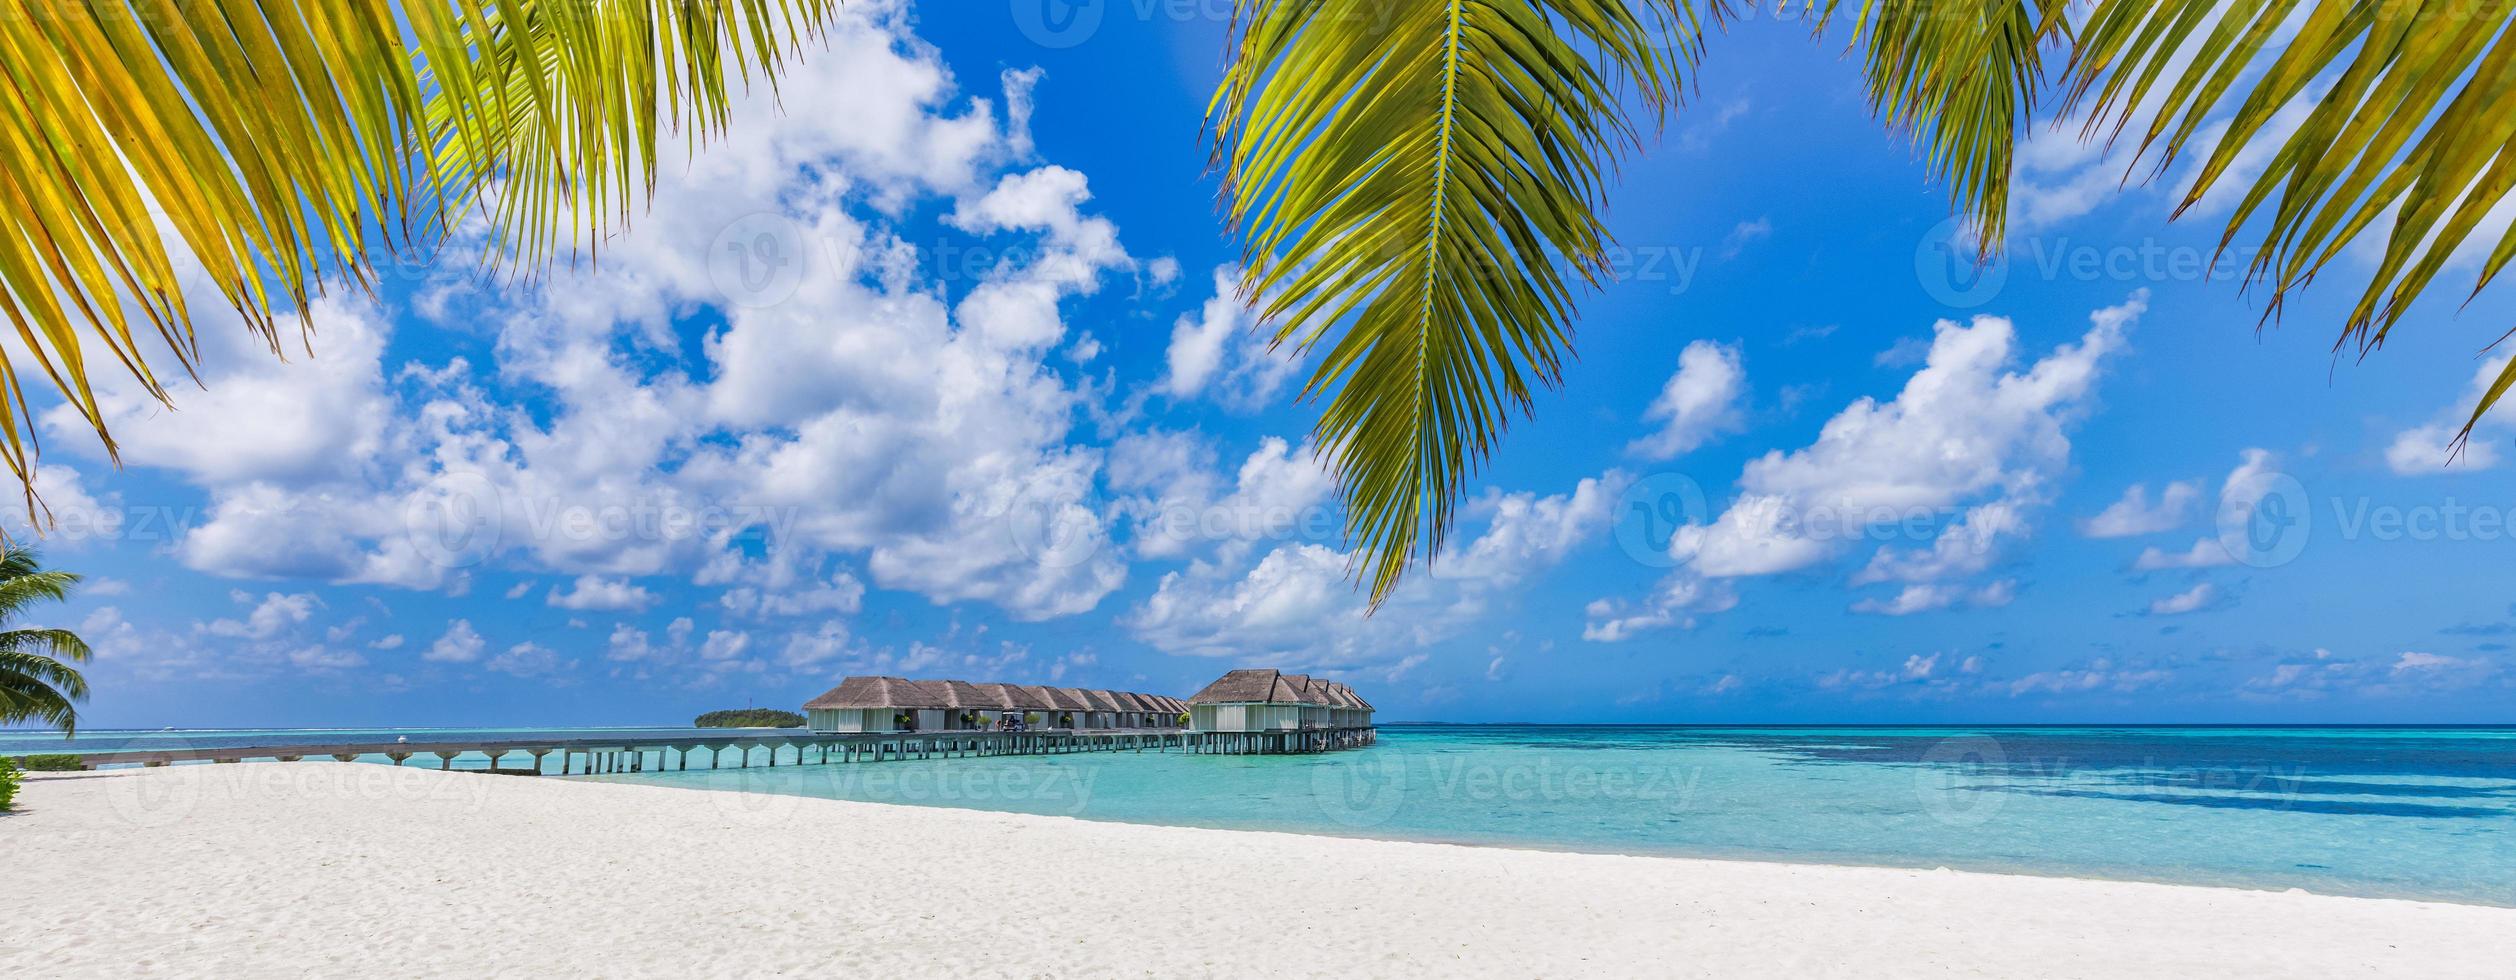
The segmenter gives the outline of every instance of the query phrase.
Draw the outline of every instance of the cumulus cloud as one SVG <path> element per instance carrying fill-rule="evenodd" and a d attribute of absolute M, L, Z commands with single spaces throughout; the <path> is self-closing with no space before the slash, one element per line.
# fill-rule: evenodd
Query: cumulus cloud
<path fill-rule="evenodd" d="M 2251 524 L 2253 511 L 2269 491 L 2270 479 L 2278 474 L 2276 455 L 2262 448 L 2249 448 L 2240 452 L 2240 462 L 2222 482 L 2216 515 L 2217 533 L 2201 538 L 2182 550 L 2169 550 L 2150 545 L 2134 558 L 2131 569 L 2139 572 L 2220 567 L 2235 564 L 2236 551 L 2246 546 L 2243 540 L 2230 540 L 2231 536 L 2243 534 Z"/>
<path fill-rule="evenodd" d="M 658 599 L 652 592 L 625 579 L 610 579 L 595 575 L 587 575 L 578 577 L 564 593 L 555 587 L 547 594 L 546 601 L 550 606 L 577 611 L 637 611 L 652 604 Z"/>
<path fill-rule="evenodd" d="M 422 655 L 424 661 L 448 663 L 470 663 L 478 660 L 486 648 L 486 641 L 466 619 L 456 619 L 449 622 L 447 629 Z"/>
<path fill-rule="evenodd" d="M 2184 524 L 2201 497 L 2201 484 L 2196 481 L 2175 481 L 2166 485 L 2153 503 L 2146 484 L 2134 484 L 2127 488 L 2122 497 L 2094 516 L 2081 521 L 2079 526 L 2083 536 L 2103 539 L 2146 535 L 2172 530 Z"/>
<path fill-rule="evenodd" d="M 1916 510 L 1944 507 L 1982 493 L 2021 503 L 2041 499 L 2046 482 L 2068 461 L 2067 427 L 2085 407 L 2105 358 L 2121 348 L 2125 332 L 2145 308 L 2145 296 L 2137 295 L 2121 305 L 2096 311 L 2086 334 L 2022 370 L 2014 370 L 2016 332 L 2009 320 L 1984 315 L 1968 325 L 1940 321 L 1928 361 L 1889 403 L 1863 397 L 1827 422 L 1814 444 L 1788 454 L 1777 450 L 1749 463 L 1741 477 L 1742 499 L 1711 524 L 1682 529 L 1671 549 L 1703 574 L 1719 577 L 1767 574 L 1803 567 L 1836 550 L 1831 538 L 1876 520 L 1898 520 Z"/>
<path fill-rule="evenodd" d="M 174 549 L 189 567 L 216 574 L 461 591 L 475 568 L 517 567 L 603 581 L 700 570 L 743 538 L 820 555 L 851 555 L 875 586 L 1001 606 L 1022 619 L 1088 611 L 1124 581 L 1124 562 L 1109 549 L 1044 553 L 1010 530 L 1039 524 L 1102 533 L 1093 500 L 1102 454 L 1068 438 L 1097 390 L 1066 374 L 1064 303 L 1098 292 L 1104 278 L 1145 271 L 1093 207 L 1086 174 L 1033 160 L 1024 125 L 1038 75 L 1019 71 L 1002 77 L 1004 106 L 959 92 L 937 52 L 914 38 L 898 3 L 843 6 L 822 42 L 790 75 L 788 90 L 818 93 L 810 112 L 779 104 L 764 87 L 738 98 L 727 135 L 686 164 L 664 169 L 635 227 L 605 242 L 600 268 L 565 267 L 512 292 L 431 286 L 417 308 L 495 332 L 494 360 L 391 364 L 389 328 L 376 310 L 344 300 L 317 303 L 310 363 L 277 364 L 233 323 L 203 323 L 205 392 L 181 391 L 171 414 L 109 374 L 100 397 L 132 463 L 173 472 L 207 493 L 210 508 Z M 645 605 L 629 590 L 572 588 L 552 600 L 605 609 Z M 758 595 L 760 613 L 831 611 L 848 604 L 839 588 L 783 604 Z M 66 430 L 78 421 L 51 409 L 43 424 Z M 695 339 L 683 335 L 692 320 L 715 324 Z M 196 310 L 225 305 L 197 294 Z"/>
<path fill-rule="evenodd" d="M 1167 372 L 1158 386 L 1165 393 L 1180 400 L 1209 394 L 1230 409 L 1248 410 L 1270 402 L 1301 361 L 1293 346 L 1273 347 L 1269 336 L 1262 333 L 1250 309 L 1238 294 L 1239 266 L 1225 264 L 1212 271 L 1212 293 L 1195 314 L 1183 314 L 1174 324 L 1166 356 Z"/>
<path fill-rule="evenodd" d="M 1700 340 L 1692 342 L 1680 352 L 1678 368 L 1644 414 L 1645 421 L 1658 424 L 1657 430 L 1627 446 L 1630 453 L 1651 460 L 1669 460 L 1701 446 L 1719 434 L 1738 429 L 1741 423 L 1739 404 L 1745 389 L 1745 377 L 1738 346 Z"/>
<path fill-rule="evenodd" d="M 1138 639 L 1167 653 L 1208 657 L 1272 656 L 1303 664 L 1401 663 L 1424 647 L 1467 627 L 1529 576 L 1554 565 L 1606 527 L 1611 506 L 1630 478 L 1613 471 L 1581 481 L 1566 494 L 1490 493 L 1465 507 L 1462 522 L 1483 519 L 1482 530 L 1403 582 L 1378 615 L 1366 616 L 1367 595 L 1353 580 L 1354 556 L 1316 543 L 1280 543 L 1245 565 L 1225 558 L 1193 561 L 1187 569 L 1165 574 L 1152 595 L 1120 621 Z"/>
<path fill-rule="evenodd" d="M 2456 455 L 2452 444 L 2472 411 L 2512 360 L 2508 355 L 2482 363 L 2463 392 L 2430 422 L 2399 432 L 2384 451 L 2387 464 L 2394 473 L 2407 476 L 2443 475 L 2463 470 L 2479 471 L 2494 468 L 2501 460 L 2500 442 L 2516 434 L 2516 413 L 2501 411 L 2485 415 L 2474 428 L 2473 436 Z"/>
<path fill-rule="evenodd" d="M 2246 679 L 2237 692 L 2242 696 L 2257 701 L 2322 700 L 2336 696 L 2380 698 L 2415 697 L 2510 683 L 2509 672 L 2498 662 L 2482 657 L 2458 657 L 2423 651 L 2402 651 L 2390 656 L 2354 657 L 2319 648 L 2306 656 L 2285 658 L 2269 671 Z"/>
<path fill-rule="evenodd" d="M 1945 584 L 1919 583 L 1905 586 L 1890 598 L 1863 598 L 1850 605 L 1851 611 L 1866 614 L 1900 616 L 1945 609 L 1962 603 L 1979 607 L 1995 607 L 2007 605 L 2015 599 L 2015 582 L 2002 580 L 1976 588 L 1968 588 Z"/>
<path fill-rule="evenodd" d="M 1833 558 L 1875 526 L 1899 527 L 1958 508 L 1924 547 L 1881 546 L 1852 578 L 1852 585 L 1899 582 L 1907 589 L 1892 599 L 1865 600 L 1864 611 L 1907 612 L 1944 607 L 1966 594 L 1942 582 L 1985 572 L 1996 560 L 2005 541 L 2028 533 L 2027 511 L 2047 503 L 2050 485 L 2069 464 L 2069 428 L 2087 410 L 2106 359 L 2123 348 L 2126 333 L 2146 308 L 2146 293 L 2136 293 L 2120 305 L 2095 310 L 2082 336 L 2019 368 L 2016 329 L 2008 319 L 1980 315 L 1967 324 L 1939 321 L 1927 359 L 1892 400 L 1858 399 L 1828 421 L 1813 444 L 1791 452 L 1772 451 L 1748 464 L 1739 481 L 1742 492 L 1716 519 L 1679 528 L 1670 538 L 1669 553 L 1679 566 L 1641 615 L 1612 602 L 1593 604 L 1591 639 L 1616 639 L 1655 625 L 1680 623 L 1706 599 L 1728 593 L 1691 584 L 1694 579 L 1731 579 L 1795 571 Z M 2008 586 L 1983 586 L 1986 597 L 2006 597 Z"/>
<path fill-rule="evenodd" d="M 2221 590 L 2212 583 L 2204 582 L 2182 592 L 2155 600 L 2147 607 L 2149 614 L 2159 616 L 2186 614 L 2219 607 L 2224 602 Z"/>

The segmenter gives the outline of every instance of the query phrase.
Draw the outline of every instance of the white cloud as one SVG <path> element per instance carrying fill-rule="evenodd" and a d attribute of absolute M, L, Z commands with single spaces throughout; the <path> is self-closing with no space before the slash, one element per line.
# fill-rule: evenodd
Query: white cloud
<path fill-rule="evenodd" d="M 1700 339 L 1689 344 L 1680 353 L 1678 370 L 1673 373 L 1644 415 L 1645 421 L 1658 423 L 1659 429 L 1629 445 L 1627 452 L 1652 460 L 1669 460 L 1701 446 L 1720 434 L 1741 427 L 1739 404 L 1746 386 L 1739 347 Z"/>
<path fill-rule="evenodd" d="M 1584 641 L 1608 643 L 1619 642 L 1645 631 L 1668 627 L 1691 628 L 1697 615 L 1724 612 L 1736 606 L 1739 597 L 1727 581 L 1679 574 L 1666 577 L 1638 607 L 1608 599 L 1593 600 L 1585 609 Z"/>
<path fill-rule="evenodd" d="M 1126 436 L 1111 448 L 1109 484 L 1116 491 L 1144 491 L 1120 504 L 1120 511 L 1134 515 L 1134 546 L 1145 557 L 1180 557 L 1207 543 L 1225 549 L 1222 561 L 1238 561 L 1237 549 L 1256 542 L 1308 536 L 1335 529 L 1327 506 L 1336 488 L 1335 478 L 1308 444 L 1296 447 L 1277 437 L 1268 437 L 1239 465 L 1227 494 L 1210 470 L 1214 454 L 1206 444 L 1191 434 L 1154 432 Z"/>
<path fill-rule="evenodd" d="M 835 614 L 852 615 L 861 610 L 866 589 L 861 581 L 844 569 L 823 582 L 813 583 L 788 591 L 764 589 L 747 586 L 729 590 L 721 597 L 720 604 L 729 611 L 738 614 L 772 618 Z"/>
<path fill-rule="evenodd" d="M 1825 424 L 1815 444 L 1791 453 L 1775 451 L 1749 463 L 1741 477 L 1742 498 L 1711 524 L 1684 527 L 1672 539 L 1671 551 L 1698 573 L 1716 577 L 1769 574 L 1806 566 L 1838 550 L 1836 544 L 1873 522 L 1895 522 L 1987 493 L 2016 507 L 2041 501 L 2045 486 L 2067 462 L 2070 445 L 2065 429 L 2085 408 L 2105 357 L 2121 349 L 2125 332 L 2145 308 L 2145 295 L 2137 294 L 2124 304 L 2095 311 L 2089 331 L 2023 370 L 2011 370 L 2017 338 L 2009 320 L 1983 315 L 1968 325 L 1940 321 L 1928 360 L 1892 402 L 1859 399 Z M 1994 524 L 1962 521 L 1951 530 L 1978 535 Z"/>
<path fill-rule="evenodd" d="M 2480 364 L 2467 388 L 2431 422 L 2399 432 L 2384 452 L 2386 461 L 2393 473 L 2408 476 L 2444 475 L 2463 470 L 2478 471 L 2493 468 L 2501 461 L 2500 441 L 2516 434 L 2516 413 L 2504 409 L 2484 416 L 2474 427 L 2473 437 L 2465 443 L 2460 455 L 2453 454 L 2452 444 L 2473 409 L 2512 360 L 2508 355 Z"/>
<path fill-rule="evenodd" d="M 1367 595 L 1351 576 L 1354 556 L 1316 543 L 1281 543 L 1247 565 L 1227 555 L 1164 575 L 1153 594 L 1120 621 L 1136 638 L 1167 653 L 1197 656 L 1272 656 L 1297 664 L 1388 663 L 1469 626 L 1526 577 L 1562 561 L 1570 551 L 1605 528 L 1611 506 L 1629 478 L 1613 472 L 1582 481 L 1568 494 L 1492 493 L 1472 501 L 1462 514 L 1463 521 L 1485 518 L 1483 530 L 1401 584 L 1377 615 L 1365 616 Z"/>
<path fill-rule="evenodd" d="M 2209 568 L 2234 564 L 2235 558 L 2216 538 L 2203 538 L 2195 541 L 2188 549 L 2180 551 L 2167 551 L 2154 546 L 2144 548 L 2132 562 L 2133 571 L 2148 571 Z"/>
<path fill-rule="evenodd" d="M 133 462 L 175 470 L 209 495 L 207 516 L 175 548 L 186 565 L 211 573 L 463 590 L 473 567 L 517 567 L 610 580 L 703 569 L 740 531 L 765 528 L 778 548 L 857 557 L 872 583 L 946 601 L 992 602 L 1025 619 L 1087 611 L 1125 580 L 1123 562 L 1109 552 L 1044 557 L 1011 541 L 1007 528 L 1037 514 L 1092 525 L 1099 452 L 1072 444 L 1073 421 L 1099 392 L 1049 361 L 1069 337 L 1060 304 L 1096 292 L 1105 276 L 1139 270 L 1108 219 L 1091 214 L 1086 176 L 1055 164 L 1030 165 L 1025 122 L 1037 74 L 1006 73 L 1002 119 L 989 99 L 961 97 L 937 52 L 906 33 L 911 21 L 896 3 L 847 4 L 789 76 L 784 108 L 762 86 L 739 98 L 726 135 L 686 163 L 666 168 L 632 228 L 605 241 L 599 268 L 565 268 L 514 292 L 433 290 L 421 307 L 497 331 L 494 363 L 389 364 L 384 323 L 349 303 L 318 305 L 313 364 L 278 365 L 232 323 L 203 322 L 207 395 L 179 392 L 174 414 L 121 390 L 102 392 Z M 703 307 L 724 316 L 696 345 L 676 333 Z M 470 522 L 448 536 L 439 515 Z M 807 112 L 790 95 L 816 93 Z"/>
<path fill-rule="evenodd" d="M 327 478 L 354 477 L 385 445 L 391 406 L 378 362 L 391 330 L 373 306 L 343 298 L 321 299 L 312 303 L 314 330 L 300 337 L 293 317 L 278 322 L 288 360 L 279 359 L 231 314 L 213 315 L 227 306 L 198 274 L 196 261 L 183 252 L 177 274 L 202 321 L 197 331 L 203 387 L 172 386 L 172 412 L 122 371 L 95 372 L 97 402 L 127 465 L 170 468 L 205 484 L 230 485 L 266 481 L 295 487 Z M 39 413 L 45 431 L 57 442 L 100 457 L 101 448 L 78 412 L 64 403 Z"/>
<path fill-rule="evenodd" d="M 1981 607 L 1994 607 L 2006 605 L 2014 599 L 2015 582 L 2004 580 L 1973 589 L 1953 585 L 1924 583 L 1907 585 L 1890 598 L 1865 598 L 1850 605 L 1852 612 L 1878 615 L 1901 616 L 1944 609 L 1963 603 Z"/>
<path fill-rule="evenodd" d="M 2166 485 L 2154 503 L 2149 499 L 2147 484 L 2134 484 L 2127 488 L 2123 496 L 2096 515 L 2080 522 L 2080 530 L 2085 537 L 2104 539 L 2137 536 L 2163 532 L 2181 526 L 2189 517 L 2201 494 L 2201 484 L 2196 481 L 2175 481 Z"/>
<path fill-rule="evenodd" d="M 1982 573 L 1996 561 L 2001 540 L 2027 534 L 2026 509 L 2042 505 L 2069 457 L 2068 427 L 2088 408 L 2104 360 L 2123 347 L 2126 332 L 2145 310 L 2146 292 L 2137 292 L 2122 304 L 2093 311 L 2087 332 L 2023 369 L 2016 369 L 2016 329 L 2007 319 L 1981 315 L 1968 324 L 1939 321 L 1926 360 L 1891 402 L 1861 397 L 1828 421 L 1813 444 L 1789 453 L 1776 450 L 1748 463 L 1740 478 L 1741 494 L 1711 523 L 1683 525 L 1670 536 L 1669 554 L 1680 565 L 1638 609 L 1604 599 L 1591 605 L 1585 639 L 1622 640 L 1638 630 L 1692 623 L 1693 614 L 1724 610 L 1737 601 L 1734 591 L 1703 582 L 1794 571 L 1829 559 L 1876 527 L 1902 527 L 1962 507 L 1922 548 L 1880 547 L 1850 583 L 1900 582 L 1907 586 L 1894 597 L 1860 600 L 1857 611 L 1899 615 L 1949 606 L 1971 594 L 1940 580 Z M 2002 581 L 1970 591 L 1978 605 L 2005 604 L 2015 587 Z"/>
<path fill-rule="evenodd" d="M 2220 532 L 2196 540 L 2189 548 L 2174 552 L 2154 546 L 2144 548 L 2131 564 L 2134 571 L 2212 568 L 2234 564 L 2236 560 L 2231 544 L 2243 548 L 2245 542 L 2225 540 L 2230 535 L 2241 534 L 2250 525 L 2254 509 L 2269 491 L 2272 478 L 2277 475 L 2276 457 L 2266 449 L 2248 448 L 2240 452 L 2240 462 L 2222 482 L 2215 520 Z"/>
<path fill-rule="evenodd" d="M 2059 695 L 2095 693 L 2129 694 L 2165 684 L 2174 677 L 2173 671 L 2154 667 L 2119 667 L 2107 658 L 2100 658 L 2085 666 L 2032 673 L 2007 682 L 2006 691 L 2012 698 L 2036 694 Z"/>
<path fill-rule="evenodd" d="M 1769 216 L 1760 216 L 1754 219 L 1737 223 L 1723 239 L 1720 249 L 1720 257 L 1725 261 L 1736 257 L 1752 244 L 1769 238 L 1774 230 Z"/>
<path fill-rule="evenodd" d="M 518 643 L 492 658 L 483 666 L 487 669 L 520 677 L 549 675 L 574 666 L 574 661 L 564 661 L 554 649 L 528 641 Z"/>
<path fill-rule="evenodd" d="M 1209 393 L 1228 408 L 1242 412 L 1269 403 L 1300 362 L 1299 354 L 1291 345 L 1275 348 L 1238 292 L 1239 267 L 1227 263 L 1212 270 L 1212 293 L 1194 316 L 1183 314 L 1174 324 L 1166 357 L 1167 371 L 1158 388 L 1174 398 L 1186 399 Z"/>
<path fill-rule="evenodd" d="M 546 595 L 546 603 L 555 607 L 579 611 L 638 611 L 652 604 L 659 598 L 647 589 L 623 579 L 611 579 L 589 574 L 576 579 L 565 593 L 555 587 Z"/>
<path fill-rule="evenodd" d="M 2335 696 L 2384 698 L 2421 697 L 2509 682 L 2508 673 L 2499 663 L 2480 657 L 2454 657 L 2422 651 L 2402 651 L 2392 657 L 2357 658 L 2338 655 L 2327 649 L 2316 649 L 2308 656 L 2283 660 L 2266 673 L 2246 679 L 2237 691 L 2242 697 L 2260 701 L 2321 700 Z"/>
<path fill-rule="evenodd" d="M 421 657 L 425 661 L 451 663 L 468 663 L 478 660 L 486 647 L 486 642 L 466 619 L 457 619 L 450 622 L 446 631 Z"/>
<path fill-rule="evenodd" d="M 2151 615 L 2178 615 L 2215 608 L 2221 603 L 2222 595 L 2216 585 L 2204 581 L 2185 591 L 2158 599 L 2149 604 L 2148 611 Z"/>
<path fill-rule="evenodd" d="M 274 592 L 265 595 L 244 620 L 220 619 L 209 622 L 203 629 L 211 635 L 229 638 L 269 639 L 310 619 L 314 611 L 323 605 L 318 597 L 310 593 L 285 594 Z M 233 592 L 230 597 L 240 603 L 253 601 L 252 597 L 242 592 Z"/>

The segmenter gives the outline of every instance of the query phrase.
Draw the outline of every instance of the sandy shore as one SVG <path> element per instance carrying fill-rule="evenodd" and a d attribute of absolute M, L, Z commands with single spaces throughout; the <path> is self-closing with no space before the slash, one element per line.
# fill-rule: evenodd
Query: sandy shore
<path fill-rule="evenodd" d="M 1095 823 L 1040 817 L 307 761 L 31 777 L 17 813 L 0 819 L 0 976 L 478 975 L 991 977 L 1374 976 L 2297 976 L 2507 977 L 2516 957 L 2516 910 L 2283 893 L 1963 873 L 1565 854 Z"/>

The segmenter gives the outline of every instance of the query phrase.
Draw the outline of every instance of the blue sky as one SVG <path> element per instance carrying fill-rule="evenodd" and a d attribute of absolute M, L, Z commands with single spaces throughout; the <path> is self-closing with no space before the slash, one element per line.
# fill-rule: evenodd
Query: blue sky
<path fill-rule="evenodd" d="M 2168 224 L 2181 166 L 2156 186 L 2118 186 L 2126 162 L 2051 136 L 2025 150 L 2009 260 L 1980 279 L 1941 260 L 1949 209 L 1903 138 L 1876 125 L 1838 41 L 1753 18 L 1714 38 L 1688 103 L 1624 173 L 1609 211 L 1623 280 L 1586 299 L 1575 362 L 1481 472 L 1450 556 L 1369 618 L 1348 579 L 1330 479 L 1310 460 L 1300 361 L 1265 349 L 1216 284 L 1237 254 L 1220 225 L 1198 124 L 1218 66 L 1224 5 L 1081 4 L 1053 22 L 1025 3 L 946 15 L 863 1 L 787 84 L 785 105 L 746 104 L 728 141 L 664 176 L 651 212 L 584 268 L 520 289 L 481 283 L 459 257 L 397 269 L 378 304 L 343 296 L 318 303 L 312 348 L 277 364 L 224 321 L 205 324 L 205 389 L 178 389 L 171 413 L 117 384 L 104 393 L 127 464 L 115 471 L 71 419 L 42 407 L 51 561 L 94 577 L 83 596 L 44 617 L 80 627 L 98 648 L 87 726 L 666 724 L 718 706 L 797 704 L 851 671 L 1191 691 L 1227 667 L 1274 664 L 1346 677 L 1396 719 L 1683 722 L 2088 721 L 2507 722 L 2512 422 L 2494 421 L 2454 467 L 2437 450 L 2512 308 L 2501 293 L 2456 310 L 2469 264 L 2364 365 L 2330 348 L 2350 274 L 2306 294 L 2269 330 L 2236 282 L 2200 270 L 2228 202 Z"/>

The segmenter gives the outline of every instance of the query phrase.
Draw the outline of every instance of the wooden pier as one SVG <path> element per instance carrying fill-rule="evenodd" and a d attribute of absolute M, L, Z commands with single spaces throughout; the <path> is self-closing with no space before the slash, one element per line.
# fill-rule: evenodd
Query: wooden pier
<path fill-rule="evenodd" d="M 379 756 L 398 766 L 412 762 L 452 771 L 457 757 L 484 756 L 487 771 L 528 775 L 572 775 L 886 762 L 902 760 L 1014 755 L 1051 755 L 1081 752 L 1179 752 L 1193 754 L 1301 754 L 1357 748 L 1376 742 L 1376 728 L 1359 727 L 1252 732 L 1199 732 L 1175 729 L 1129 729 L 1031 732 L 960 731 L 817 734 L 732 733 L 724 737 L 686 736 L 628 741 L 600 738 L 382 742 L 171 748 L 80 754 L 87 768 L 111 764 L 157 766 L 188 762 L 235 763 L 251 759 L 286 761 L 326 758 L 347 762 Z M 509 758 L 530 759 L 530 766 L 509 767 L 499 764 Z"/>

